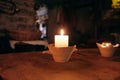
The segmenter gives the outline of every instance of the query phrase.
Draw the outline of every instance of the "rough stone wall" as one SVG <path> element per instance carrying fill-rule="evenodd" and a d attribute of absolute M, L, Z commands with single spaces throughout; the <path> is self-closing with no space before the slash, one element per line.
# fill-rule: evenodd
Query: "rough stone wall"
<path fill-rule="evenodd" d="M 2 13 L 0 13 L 0 29 L 21 29 L 25 30 L 26 28 L 26 30 L 30 29 L 31 30 L 35 29 L 35 24 L 34 26 L 35 20 L 35 12 L 33 8 L 34 4 L 34 0 L 12 0 L 16 5 L 16 6 L 19 10 L 19 12 L 18 12 L 13 15 Z"/>

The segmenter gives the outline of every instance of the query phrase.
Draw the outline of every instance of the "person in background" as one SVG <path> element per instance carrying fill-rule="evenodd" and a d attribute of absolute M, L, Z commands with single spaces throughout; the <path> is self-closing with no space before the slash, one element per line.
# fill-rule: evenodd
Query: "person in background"
<path fill-rule="evenodd" d="M 42 24 L 40 28 L 41 33 L 42 31 L 41 39 L 45 39 L 46 37 L 46 24 Z"/>

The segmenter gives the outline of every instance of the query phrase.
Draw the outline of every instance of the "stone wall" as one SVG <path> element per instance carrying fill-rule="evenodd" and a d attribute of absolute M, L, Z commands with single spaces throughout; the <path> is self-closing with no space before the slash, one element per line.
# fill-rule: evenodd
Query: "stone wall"
<path fill-rule="evenodd" d="M 12 15 L 3 13 L 0 13 L 0 29 L 25 29 L 23 30 L 27 29 L 28 31 L 28 29 L 32 30 L 35 29 L 35 24 L 34 26 L 35 20 L 35 12 L 33 8 L 34 4 L 34 0 L 21 0 L 23 1 L 19 0 L 12 0 L 16 5 L 17 9 L 18 9 L 20 10 L 16 13 Z"/>

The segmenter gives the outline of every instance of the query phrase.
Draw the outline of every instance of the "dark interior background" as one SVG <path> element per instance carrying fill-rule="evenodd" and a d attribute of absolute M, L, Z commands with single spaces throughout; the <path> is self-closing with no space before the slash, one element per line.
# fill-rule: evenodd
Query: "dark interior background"
<path fill-rule="evenodd" d="M 120 23 L 120 13 L 119 9 L 114 9 L 111 7 L 112 3 L 112 1 L 110 0 L 31 0 L 27 1 L 15 0 L 1 0 L 0 2 L 2 1 L 8 4 L 4 4 L 8 6 L 4 7 L 6 8 L 10 7 L 9 11 L 8 9 L 7 11 L 2 8 L 0 8 L 0 18 L 1 16 L 0 23 L 0 29 L 9 29 L 30 30 L 34 30 L 36 26 L 35 25 L 35 20 L 36 12 L 37 7 L 43 4 L 47 5 L 48 9 L 48 19 L 47 34 L 47 38 L 49 43 L 54 43 L 54 35 L 58 33 L 61 27 L 62 24 L 63 26 L 62 28 L 66 29 L 66 34 L 68 34 L 70 39 L 69 42 L 70 45 L 74 45 L 75 44 L 79 47 L 96 47 L 96 42 L 108 41 L 115 42 L 115 41 L 111 35 L 109 34 L 114 33 L 119 33 L 120 31 L 120 27 L 119 29 Z M 60 19 L 58 20 L 57 21 L 58 9 L 60 13 Z"/>

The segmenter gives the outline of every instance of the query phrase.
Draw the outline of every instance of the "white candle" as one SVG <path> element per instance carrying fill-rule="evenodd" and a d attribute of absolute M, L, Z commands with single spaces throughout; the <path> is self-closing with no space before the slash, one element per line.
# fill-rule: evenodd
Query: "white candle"
<path fill-rule="evenodd" d="M 64 35 L 64 31 L 62 29 L 61 31 L 61 35 L 55 35 L 55 39 L 54 37 L 55 41 L 55 47 L 68 47 L 68 40 L 69 36 L 68 35 Z"/>

